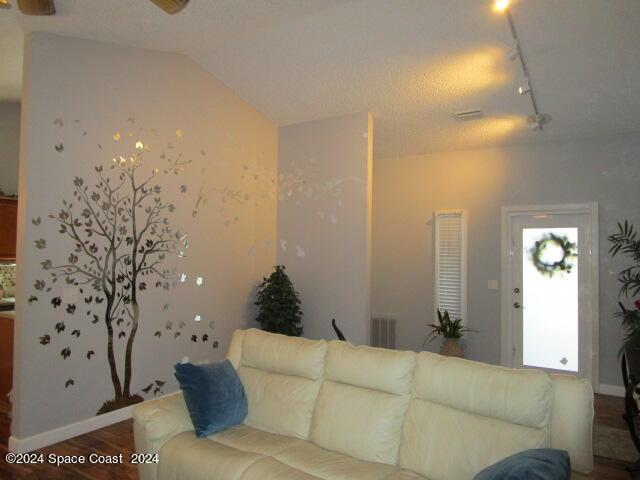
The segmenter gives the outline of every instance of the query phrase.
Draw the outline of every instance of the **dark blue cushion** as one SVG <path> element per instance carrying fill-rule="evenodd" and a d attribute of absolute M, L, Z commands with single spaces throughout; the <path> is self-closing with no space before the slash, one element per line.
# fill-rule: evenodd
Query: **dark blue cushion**
<path fill-rule="evenodd" d="M 565 450 L 550 449 L 532 449 L 510 456 L 483 470 L 474 477 L 474 480 L 569 480 L 571 468 L 569 455 Z"/>
<path fill-rule="evenodd" d="M 218 363 L 196 365 L 189 363 L 175 365 L 175 376 L 180 384 L 189 413 L 197 436 L 204 437 L 215 433 L 242 422 L 248 413 L 248 405 L 245 391 L 238 375 L 232 364 L 228 360 Z"/>

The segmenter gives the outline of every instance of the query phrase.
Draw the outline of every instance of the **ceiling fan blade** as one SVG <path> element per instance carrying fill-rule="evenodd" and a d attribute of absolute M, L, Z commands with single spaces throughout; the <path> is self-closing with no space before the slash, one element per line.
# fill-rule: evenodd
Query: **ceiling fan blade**
<path fill-rule="evenodd" d="M 167 13 L 172 14 L 178 13 L 180 11 L 188 4 L 189 0 L 151 0 L 152 2 Z"/>
<path fill-rule="evenodd" d="M 55 8 L 53 0 L 17 0 L 18 7 L 21 12 L 26 15 L 51 15 L 55 14 Z"/>

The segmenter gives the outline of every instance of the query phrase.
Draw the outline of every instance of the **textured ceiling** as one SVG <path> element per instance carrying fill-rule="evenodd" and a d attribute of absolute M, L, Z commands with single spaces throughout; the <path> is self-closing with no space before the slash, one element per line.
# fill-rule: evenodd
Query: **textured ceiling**
<path fill-rule="evenodd" d="M 14 9 L 0 12 L 0 52 L 5 58 L 5 37 L 15 38 L 15 30 L 44 31 L 188 54 L 255 107 L 281 125 L 367 110 L 375 115 L 375 156 L 380 157 L 506 144 L 536 142 L 640 132 L 640 92 L 636 86 L 640 75 L 640 0 L 520 0 L 512 7 L 540 108 L 554 118 L 543 133 L 531 131 L 525 119 L 532 112 L 528 100 L 515 92 L 521 80 L 518 64 L 507 59 L 512 43 L 505 17 L 491 11 L 491 0 L 195 0 L 180 14 L 168 17 L 149 2 L 118 0 L 56 0 L 59 14 L 54 17 L 23 17 Z M 480 108 L 486 116 L 477 121 L 455 122 L 452 112 Z M 11 95 L 11 69 L 3 66 L 0 72 L 0 99 Z"/>

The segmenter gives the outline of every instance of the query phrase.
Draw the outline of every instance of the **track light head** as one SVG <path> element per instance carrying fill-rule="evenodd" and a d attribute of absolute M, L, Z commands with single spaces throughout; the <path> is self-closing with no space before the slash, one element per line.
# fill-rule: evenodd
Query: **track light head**
<path fill-rule="evenodd" d="M 525 84 L 518 87 L 518 93 L 521 95 L 525 95 L 530 93 L 531 89 L 530 84 L 528 79 Z"/>
<path fill-rule="evenodd" d="M 494 11 L 498 12 L 499 13 L 504 13 L 509 8 L 510 4 L 510 0 L 496 0 L 494 4 Z"/>

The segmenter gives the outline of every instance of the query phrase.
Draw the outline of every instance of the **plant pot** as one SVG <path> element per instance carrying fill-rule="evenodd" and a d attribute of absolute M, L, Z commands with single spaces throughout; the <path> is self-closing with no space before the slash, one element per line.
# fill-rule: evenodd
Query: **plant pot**
<path fill-rule="evenodd" d="M 628 379 L 631 383 L 635 383 L 640 382 L 640 347 L 626 347 L 624 352 L 626 359 L 627 371 Z"/>
<path fill-rule="evenodd" d="M 455 338 L 445 338 L 443 342 L 440 350 L 440 354 L 445 356 L 454 357 L 464 358 L 464 347 L 460 344 L 459 339 Z"/>

